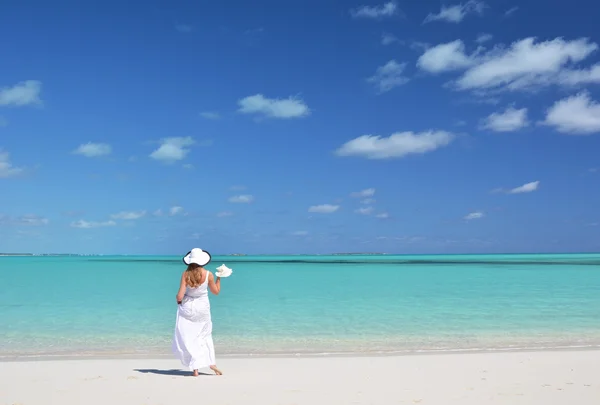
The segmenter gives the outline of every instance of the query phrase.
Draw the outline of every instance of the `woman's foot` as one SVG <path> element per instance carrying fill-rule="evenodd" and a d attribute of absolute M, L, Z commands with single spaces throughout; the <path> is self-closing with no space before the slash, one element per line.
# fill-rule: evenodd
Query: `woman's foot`
<path fill-rule="evenodd" d="M 199 376 L 198 370 L 196 368 L 193 372 L 193 376 L 195 377 Z"/>
<path fill-rule="evenodd" d="M 214 366 L 210 366 L 211 370 L 213 370 L 213 372 L 217 375 L 222 375 L 222 372 L 215 366 L 217 365 L 212 365 Z"/>

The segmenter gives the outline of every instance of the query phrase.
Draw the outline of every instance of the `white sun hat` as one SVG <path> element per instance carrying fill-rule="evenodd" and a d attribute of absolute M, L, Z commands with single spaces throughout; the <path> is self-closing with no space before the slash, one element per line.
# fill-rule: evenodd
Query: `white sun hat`
<path fill-rule="evenodd" d="M 224 264 L 220 265 L 222 266 L 217 267 L 217 270 L 216 275 L 221 278 L 228 277 L 231 275 L 233 270 L 230 268 L 229 268 Z"/>
<path fill-rule="evenodd" d="M 183 262 L 187 265 L 194 263 L 200 266 L 205 266 L 211 261 L 211 257 L 210 253 L 199 248 L 194 248 L 183 257 Z"/>

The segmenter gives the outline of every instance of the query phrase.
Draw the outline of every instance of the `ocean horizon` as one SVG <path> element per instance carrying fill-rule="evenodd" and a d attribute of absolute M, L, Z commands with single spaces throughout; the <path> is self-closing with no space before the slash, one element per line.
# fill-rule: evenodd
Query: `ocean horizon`
<path fill-rule="evenodd" d="M 361 254 L 301 255 L 215 255 L 207 268 L 213 272 L 223 262 L 234 270 L 232 277 L 222 280 L 222 293 L 211 300 L 217 356 L 362 354 L 571 348 L 600 347 L 600 253 L 567 254 L 399 255 L 365 253 Z M 176 311 L 175 297 L 181 272 L 185 269 L 180 256 L 118 255 L 7 255 L 0 258 L 0 359 L 29 358 L 52 358 L 56 356 L 169 356 Z"/>

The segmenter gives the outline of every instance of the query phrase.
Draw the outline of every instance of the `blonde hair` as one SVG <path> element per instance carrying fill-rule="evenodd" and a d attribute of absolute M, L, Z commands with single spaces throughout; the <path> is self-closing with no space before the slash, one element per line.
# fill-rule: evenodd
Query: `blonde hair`
<path fill-rule="evenodd" d="M 196 288 L 201 284 L 202 280 L 202 267 L 195 263 L 190 263 L 186 270 L 186 285 L 192 288 Z"/>

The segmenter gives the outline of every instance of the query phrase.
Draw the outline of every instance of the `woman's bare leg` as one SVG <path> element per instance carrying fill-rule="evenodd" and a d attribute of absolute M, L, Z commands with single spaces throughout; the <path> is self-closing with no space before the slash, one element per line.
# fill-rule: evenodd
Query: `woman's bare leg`
<path fill-rule="evenodd" d="M 193 372 L 193 376 L 197 377 L 198 376 L 199 376 L 198 370 L 196 369 L 194 369 Z"/>
<path fill-rule="evenodd" d="M 216 375 L 222 375 L 222 372 L 215 366 L 217 365 L 211 365 L 210 368 L 214 371 Z"/>

